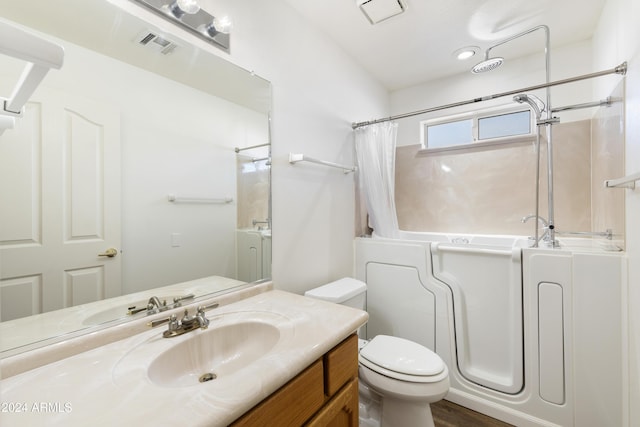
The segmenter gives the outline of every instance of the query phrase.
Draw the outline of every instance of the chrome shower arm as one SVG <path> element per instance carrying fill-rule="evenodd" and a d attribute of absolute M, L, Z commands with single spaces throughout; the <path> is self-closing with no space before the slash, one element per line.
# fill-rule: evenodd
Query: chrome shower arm
<path fill-rule="evenodd" d="M 517 34 L 507 38 L 493 45 L 486 49 L 485 54 L 485 59 L 488 58 L 489 53 L 492 49 L 529 34 L 540 29 L 544 29 L 546 34 L 546 47 L 545 51 L 548 52 L 549 50 L 549 41 L 550 37 L 549 32 L 550 32 L 548 26 L 544 25 L 537 26 Z"/>

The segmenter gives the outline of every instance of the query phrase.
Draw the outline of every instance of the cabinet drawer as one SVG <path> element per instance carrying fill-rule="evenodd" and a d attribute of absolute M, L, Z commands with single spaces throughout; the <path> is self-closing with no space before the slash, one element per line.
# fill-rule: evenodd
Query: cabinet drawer
<path fill-rule="evenodd" d="M 283 427 L 292 426 L 300 426 L 314 414 L 325 402 L 323 386 L 323 367 L 322 360 L 318 360 L 303 372 L 263 401 L 231 425 L 235 427 L 256 426 L 256 427 L 273 426 Z"/>
<path fill-rule="evenodd" d="M 348 338 L 328 352 L 323 357 L 325 373 L 325 393 L 328 397 L 332 396 L 345 384 L 352 379 L 358 377 L 358 342 L 357 335 L 353 334 Z"/>

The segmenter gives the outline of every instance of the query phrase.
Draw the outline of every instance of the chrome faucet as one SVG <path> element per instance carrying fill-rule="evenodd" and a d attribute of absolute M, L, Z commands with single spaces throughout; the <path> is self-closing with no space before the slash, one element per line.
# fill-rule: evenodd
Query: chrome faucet
<path fill-rule="evenodd" d="M 538 221 L 542 226 L 544 228 L 548 227 L 548 223 L 545 218 L 541 217 L 542 216 L 537 216 Z M 522 218 L 520 222 L 525 223 L 529 220 L 533 218 L 537 218 L 535 214 L 531 214 Z"/>
<path fill-rule="evenodd" d="M 152 296 L 149 300 L 147 306 L 147 310 L 150 311 L 154 310 L 154 307 L 157 308 L 157 311 L 164 311 L 168 309 L 166 302 L 166 300 L 162 302 L 160 301 L 158 297 L 154 296 Z"/>
<path fill-rule="evenodd" d="M 269 229 L 270 227 L 270 220 L 268 217 L 265 221 L 261 221 L 254 219 L 252 220 L 252 224 L 254 227 L 259 224 L 265 224 L 266 228 Z M 258 230 L 262 230 L 264 228 L 260 226 L 259 225 Z"/>
<path fill-rule="evenodd" d="M 217 302 L 209 305 L 197 307 L 196 313 L 194 316 L 190 316 L 187 309 L 185 309 L 182 318 L 178 320 L 177 315 L 173 314 L 167 318 L 155 320 L 148 323 L 148 326 L 153 327 L 168 323 L 168 329 L 163 332 L 163 337 L 168 338 L 174 337 L 198 329 L 207 329 L 210 322 L 206 317 L 205 312 L 208 310 L 218 307 L 219 304 Z"/>
<path fill-rule="evenodd" d="M 530 214 L 531 215 L 524 216 L 521 220 L 522 223 L 525 223 L 529 220 L 537 217 L 538 222 L 541 224 L 541 228 L 546 231 L 539 237 L 535 243 L 537 247 L 537 245 L 542 239 L 548 247 L 557 247 L 558 243 L 552 236 L 554 227 L 553 225 L 549 225 L 548 221 L 544 218 L 538 215 Z"/>
<path fill-rule="evenodd" d="M 140 307 L 133 306 L 129 306 L 126 314 L 130 316 L 145 311 L 147 312 L 147 315 L 156 314 L 154 313 L 165 311 L 171 308 L 176 308 L 181 306 L 183 301 L 195 298 L 195 294 L 188 294 L 188 295 L 176 297 L 173 298 L 173 304 L 167 305 L 167 300 L 160 301 L 156 296 L 152 296 L 148 301 L 147 305 Z"/>

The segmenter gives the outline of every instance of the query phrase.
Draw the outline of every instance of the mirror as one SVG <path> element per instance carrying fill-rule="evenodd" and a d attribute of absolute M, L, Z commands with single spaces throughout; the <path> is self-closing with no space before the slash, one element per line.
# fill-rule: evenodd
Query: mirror
<path fill-rule="evenodd" d="M 137 6 L 120 0 L 121 8 L 106 0 L 70 0 L 63 3 L 26 0 L 18 2 L 3 2 L 0 18 L 64 46 L 65 56 L 62 70 L 50 70 L 25 108 L 24 116 L 0 136 L 0 196 L 4 200 L 0 215 L 0 308 L 2 344 L 0 352 L 82 329 L 89 332 L 94 325 L 125 318 L 132 303 L 137 309 L 156 292 L 173 304 L 173 299 L 195 294 L 194 299 L 213 292 L 222 292 L 270 276 L 270 163 L 269 114 L 271 103 L 271 83 L 220 58 L 210 47 Z M 25 63 L 0 54 L 0 96 L 7 98 L 18 80 Z M 31 325 L 30 330 L 42 330 L 40 335 L 26 336 L 18 342 L 5 337 L 26 331 L 12 326 L 13 322 L 51 322 L 49 313 L 66 314 L 56 331 Z M 198 279 L 212 277 L 206 286 Z M 84 315 L 73 316 L 80 308 Z"/>

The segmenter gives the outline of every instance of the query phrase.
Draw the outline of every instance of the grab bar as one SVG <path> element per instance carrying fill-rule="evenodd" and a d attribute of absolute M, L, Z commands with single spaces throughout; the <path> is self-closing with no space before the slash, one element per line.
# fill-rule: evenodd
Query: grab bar
<path fill-rule="evenodd" d="M 207 198 L 185 197 L 179 197 L 173 194 L 168 194 L 168 201 L 174 203 L 190 203 L 213 204 L 228 204 L 233 202 L 233 198 Z"/>
<path fill-rule="evenodd" d="M 264 144 L 259 144 L 257 145 L 240 148 L 239 147 L 235 147 L 235 152 L 238 153 L 241 151 L 247 150 L 255 148 L 258 148 L 272 145 L 269 143 L 262 143 Z"/>
<path fill-rule="evenodd" d="M 289 163 L 293 164 L 301 161 L 305 161 L 322 165 L 335 168 L 342 169 L 345 174 L 357 171 L 357 166 L 348 166 L 326 161 L 320 160 L 307 156 L 303 154 L 299 154 L 289 153 Z"/>
<path fill-rule="evenodd" d="M 613 229 L 608 229 L 603 232 L 591 232 L 569 231 L 560 231 L 556 229 L 556 234 L 561 235 L 574 235 L 592 237 L 604 237 L 609 240 L 612 240 L 613 236 Z"/>
<path fill-rule="evenodd" d="M 251 162 L 256 163 L 256 162 L 265 161 L 270 161 L 270 157 L 264 157 L 260 158 L 252 158 Z"/>
<path fill-rule="evenodd" d="M 610 188 L 618 187 L 621 188 L 635 189 L 635 181 L 640 180 L 640 172 L 633 174 L 621 178 L 609 180 L 605 180 L 604 183 L 605 187 Z"/>

